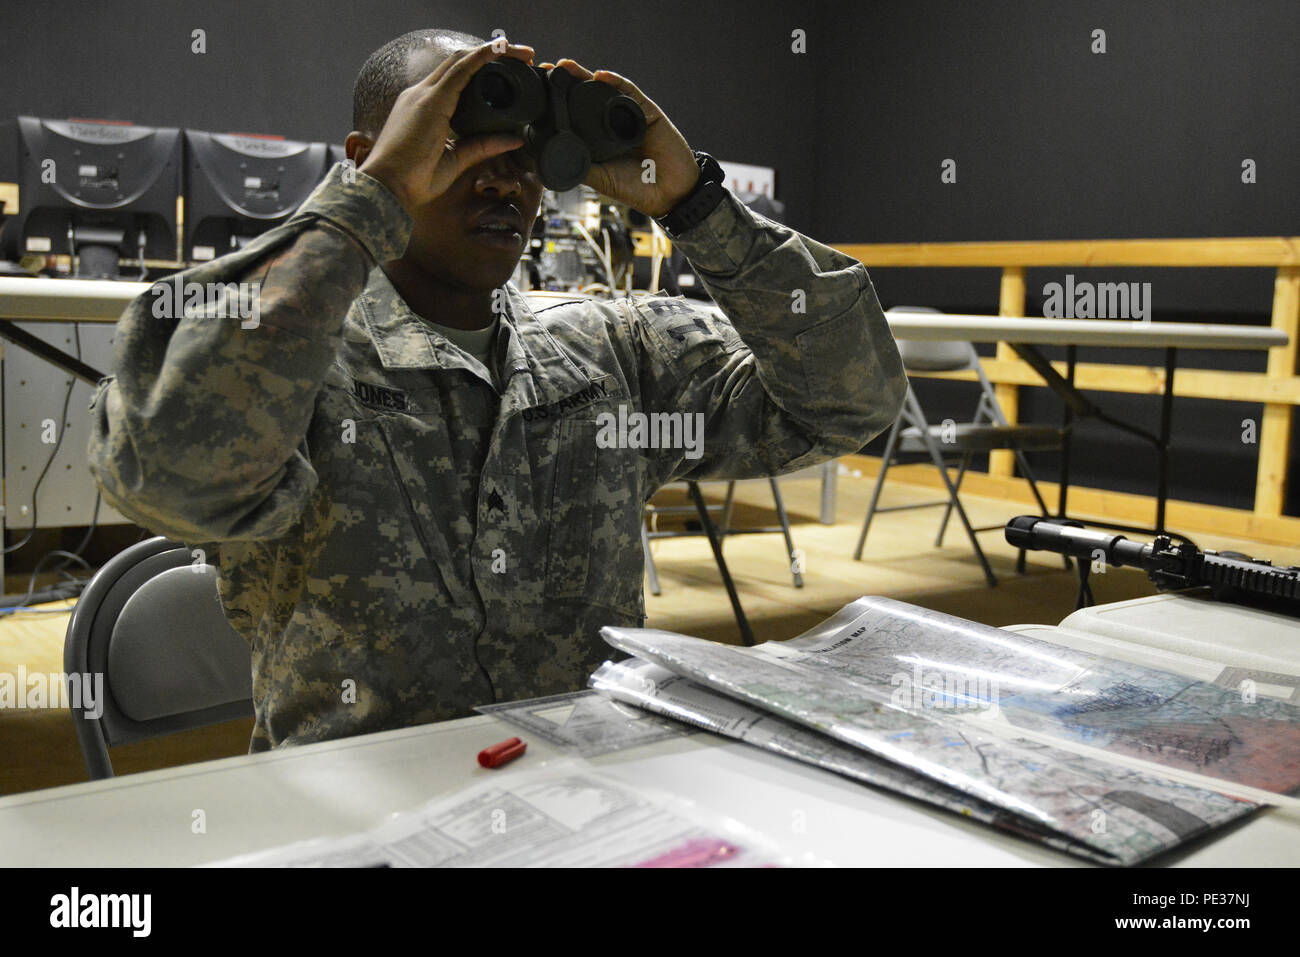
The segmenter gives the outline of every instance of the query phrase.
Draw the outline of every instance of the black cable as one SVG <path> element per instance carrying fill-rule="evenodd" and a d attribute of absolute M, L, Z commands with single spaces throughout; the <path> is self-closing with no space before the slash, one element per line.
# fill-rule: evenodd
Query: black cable
<path fill-rule="evenodd" d="M 70 378 L 59 421 L 58 434 L 55 444 L 32 490 L 31 500 L 32 522 L 30 530 L 21 542 L 3 549 L 0 554 L 7 555 L 25 546 L 34 535 L 37 527 L 37 497 L 40 485 L 53 463 L 61 446 L 66 430 L 68 408 L 76 380 Z M 76 346 L 76 358 L 81 359 L 81 349 L 78 326 L 74 322 L 74 335 Z"/>
<path fill-rule="evenodd" d="M 11 614 L 20 610 L 28 610 L 29 605 L 34 603 L 39 594 L 43 600 L 56 600 L 62 597 L 76 597 L 89 581 L 89 578 L 76 580 L 71 584 L 46 588 L 41 593 L 36 592 L 36 580 L 42 567 L 48 559 L 57 556 L 62 556 L 79 561 L 90 571 L 90 565 L 81 556 L 65 551 L 56 549 L 49 552 L 38 561 L 30 576 L 27 590 L 16 605 L 0 606 L 0 615 Z M 54 598 L 44 598 L 48 593 L 56 593 Z M 74 595 L 64 595 L 71 587 Z M 68 609 L 57 609 L 57 611 L 65 611 Z"/>
<path fill-rule="evenodd" d="M 29 605 L 46 601 L 78 597 L 90 581 L 91 576 L 79 577 L 65 571 L 71 561 L 80 562 L 88 572 L 94 572 L 81 553 L 87 548 L 97 527 L 102 495 L 97 487 L 91 522 L 82 539 L 73 551 L 53 550 L 42 557 L 37 563 L 30 578 L 27 590 L 16 605 L 0 606 L 0 617 L 22 611 L 33 613 L 66 613 L 69 609 L 31 609 Z M 33 487 L 32 496 L 32 526 L 22 541 L 3 549 L 3 554 L 8 554 L 21 548 L 30 541 L 38 525 L 37 497 L 40 485 L 53 463 L 60 449 L 67 426 L 67 411 L 76 380 L 69 382 L 61 413 L 59 436 L 42 471 Z M 61 563 L 51 570 L 64 578 L 64 583 L 50 586 L 37 593 L 35 585 L 42 566 L 53 557 L 63 557 Z M 77 359 L 82 355 L 79 325 L 74 324 L 73 328 Z"/>
<path fill-rule="evenodd" d="M 83 538 L 77 547 L 71 553 L 65 552 L 61 553 L 81 561 L 90 571 L 90 567 L 81 554 L 88 545 L 97 525 L 99 508 L 101 503 L 101 493 L 97 488 L 95 503 L 92 513 L 92 519 Z M 67 560 L 50 571 L 61 572 L 67 567 Z M 88 581 L 88 578 L 81 581 Z"/>
<path fill-rule="evenodd" d="M 80 553 L 87 545 L 96 525 L 101 497 L 97 492 L 92 522 L 78 547 L 72 552 L 54 549 L 39 560 L 30 577 L 27 591 L 16 605 L 0 606 L 0 616 L 23 610 L 34 611 L 27 606 L 45 601 L 79 596 L 93 576 L 93 569 Z M 62 574 L 67 584 L 48 586 L 39 592 L 35 592 L 35 582 L 41 567 L 48 559 L 56 556 L 65 556 L 64 561 L 50 571 Z M 70 560 L 79 561 L 92 575 L 78 578 L 65 570 Z M 65 611 L 68 609 L 51 609 L 42 611 Z M 74 591 L 72 595 L 63 594 L 70 590 Z"/>

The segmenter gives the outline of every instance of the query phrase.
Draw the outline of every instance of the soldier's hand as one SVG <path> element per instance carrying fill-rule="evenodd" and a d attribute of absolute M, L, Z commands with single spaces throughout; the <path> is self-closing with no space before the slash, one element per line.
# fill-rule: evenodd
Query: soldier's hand
<path fill-rule="evenodd" d="M 501 37 L 475 48 L 455 51 L 426 77 L 401 92 L 367 157 L 358 168 L 385 184 L 396 196 L 409 213 L 441 196 L 465 170 L 491 157 L 523 146 L 523 137 L 512 134 L 482 134 L 455 139 L 449 124 L 460 96 L 474 74 L 489 61 L 508 56 L 531 63 L 534 51 L 530 46 L 509 44 Z"/>
<path fill-rule="evenodd" d="M 643 144 L 637 149 L 602 163 L 594 163 L 585 183 L 596 191 L 656 218 L 665 214 L 691 191 L 699 178 L 699 167 L 687 142 L 659 107 L 626 78 L 607 70 L 588 71 L 571 59 L 562 59 L 556 64 L 581 80 L 593 79 L 609 84 L 638 103 L 645 114 L 647 127 Z M 550 69 L 552 64 L 543 62 L 541 69 Z"/>

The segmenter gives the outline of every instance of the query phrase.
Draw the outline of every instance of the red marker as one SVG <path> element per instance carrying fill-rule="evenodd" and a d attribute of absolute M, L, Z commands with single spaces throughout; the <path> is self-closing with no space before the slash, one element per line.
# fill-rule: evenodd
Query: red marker
<path fill-rule="evenodd" d="M 496 768 L 517 758 L 525 752 L 527 745 L 516 736 L 482 750 L 478 755 L 478 763 L 485 768 Z"/>

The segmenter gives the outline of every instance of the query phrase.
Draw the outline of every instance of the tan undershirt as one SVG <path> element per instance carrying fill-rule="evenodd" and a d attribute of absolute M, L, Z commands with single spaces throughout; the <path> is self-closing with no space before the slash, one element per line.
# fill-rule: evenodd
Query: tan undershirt
<path fill-rule="evenodd" d="M 490 374 L 494 383 L 499 380 L 494 359 L 494 342 L 500 319 L 498 315 L 490 325 L 481 329 L 468 330 L 448 327 L 428 320 L 430 326 L 446 338 L 481 362 Z"/>

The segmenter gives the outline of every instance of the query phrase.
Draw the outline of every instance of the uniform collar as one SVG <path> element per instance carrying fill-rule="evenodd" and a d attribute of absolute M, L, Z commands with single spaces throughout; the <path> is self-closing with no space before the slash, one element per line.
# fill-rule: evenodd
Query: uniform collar
<path fill-rule="evenodd" d="M 532 312 L 526 298 L 511 281 L 504 286 L 506 297 L 496 347 L 504 353 L 500 367 L 504 398 L 520 409 L 553 403 L 591 386 L 591 379 L 570 354 L 566 353 Z M 464 353 L 412 311 L 379 266 L 374 268 L 355 306 L 384 369 L 470 369 Z"/>

